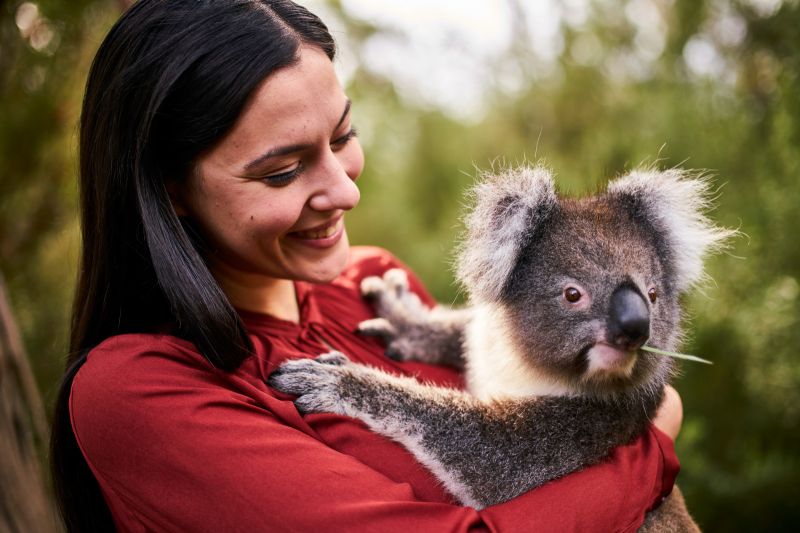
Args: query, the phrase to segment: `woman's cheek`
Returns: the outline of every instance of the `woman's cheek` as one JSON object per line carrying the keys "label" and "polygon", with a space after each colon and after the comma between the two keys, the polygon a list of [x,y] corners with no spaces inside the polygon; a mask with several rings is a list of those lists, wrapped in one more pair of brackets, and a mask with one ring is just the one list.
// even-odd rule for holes
{"label": "woman's cheek", "polygon": [[253,237],[258,239],[271,238],[279,238],[293,229],[299,218],[299,214],[289,213],[270,213],[265,209],[267,212],[251,215],[250,222],[250,233]]}

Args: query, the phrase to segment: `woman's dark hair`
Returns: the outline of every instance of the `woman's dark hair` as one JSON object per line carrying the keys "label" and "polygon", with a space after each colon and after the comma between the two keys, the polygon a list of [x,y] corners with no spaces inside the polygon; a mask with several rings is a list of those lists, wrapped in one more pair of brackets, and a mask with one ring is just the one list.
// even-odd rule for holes
{"label": "woman's dark hair", "polygon": [[333,60],[336,47],[325,25],[306,9],[286,0],[139,0],[121,17],[108,34],[95,57],[87,83],[80,124],[80,195],[83,244],[80,270],[74,303],[69,358],[57,399],[51,444],[52,471],[59,506],[68,531],[113,531],[112,517],[72,432],[68,403],[72,381],[90,349],[109,337],[125,333],[154,331],[169,325],[176,334],[194,343],[212,365],[225,370],[236,369],[252,350],[242,322],[204,263],[198,241],[174,213],[166,183],[183,181],[193,171],[197,157],[217,144],[235,123],[251,94],[268,75],[297,61],[301,43],[319,47]]}

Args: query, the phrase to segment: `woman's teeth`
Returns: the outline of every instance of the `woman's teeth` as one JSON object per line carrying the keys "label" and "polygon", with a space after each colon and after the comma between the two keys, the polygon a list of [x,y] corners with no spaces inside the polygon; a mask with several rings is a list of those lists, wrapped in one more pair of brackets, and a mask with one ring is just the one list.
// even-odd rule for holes
{"label": "woman's teeth", "polygon": [[339,226],[338,222],[324,229],[318,230],[302,231],[296,232],[297,236],[304,239],[322,239],[330,237],[335,234]]}

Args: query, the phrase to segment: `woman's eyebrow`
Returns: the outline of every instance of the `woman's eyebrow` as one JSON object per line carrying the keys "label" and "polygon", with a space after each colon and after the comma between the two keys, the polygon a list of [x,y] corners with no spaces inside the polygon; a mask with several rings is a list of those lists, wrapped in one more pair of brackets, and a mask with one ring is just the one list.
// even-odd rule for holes
{"label": "woman's eyebrow", "polygon": [[351,107],[351,101],[347,98],[344,110],[339,120],[334,129],[334,131],[338,129],[340,127],[347,117],[350,111]]}
{"label": "woman's eyebrow", "polygon": [[[280,156],[307,149],[312,146],[308,144],[294,144],[271,149],[245,165],[244,170],[246,172],[250,172],[255,170],[263,163],[271,158]],[[340,127],[347,117],[351,108],[351,101],[347,99],[344,110],[334,129],[334,131]]]}

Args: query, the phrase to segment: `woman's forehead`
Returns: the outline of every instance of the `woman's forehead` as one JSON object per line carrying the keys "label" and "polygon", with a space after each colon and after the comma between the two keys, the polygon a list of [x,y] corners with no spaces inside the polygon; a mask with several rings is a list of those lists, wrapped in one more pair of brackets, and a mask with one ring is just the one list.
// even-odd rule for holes
{"label": "woman's forehead", "polygon": [[255,91],[228,135],[206,155],[216,158],[222,158],[228,164],[240,163],[245,159],[249,161],[277,148],[290,145],[317,142],[323,138],[328,139],[342,119],[348,103],[329,58],[318,48],[304,46],[300,48],[298,62],[273,73],[262,82]]}
{"label": "woman's forehead", "polygon": [[245,107],[238,122],[250,120],[258,121],[257,128],[262,129],[266,124],[260,123],[264,117],[277,121],[295,122],[310,115],[315,117],[330,113],[334,115],[332,119],[337,120],[346,101],[345,96],[337,77],[331,61],[319,48],[304,46],[298,50],[298,60],[293,64],[276,71],[266,78],[258,87]]}

